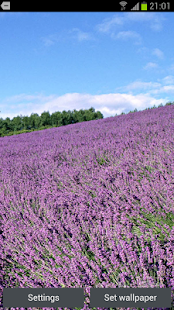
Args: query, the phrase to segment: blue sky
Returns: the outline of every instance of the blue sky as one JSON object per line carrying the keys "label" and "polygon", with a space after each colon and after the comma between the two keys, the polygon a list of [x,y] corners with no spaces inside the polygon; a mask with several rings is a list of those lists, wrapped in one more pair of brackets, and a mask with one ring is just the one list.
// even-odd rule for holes
{"label": "blue sky", "polygon": [[0,83],[1,87],[0,98],[0,116],[4,118],[35,113],[41,114],[45,110],[51,112],[78,109],[88,109],[92,106],[103,113],[104,117],[114,116],[123,112],[127,113],[136,108],[140,110],[169,101],[174,101],[174,38],[173,34],[174,24],[174,12],[169,12],[120,12],[44,12],[34,12],[18,13],[0,12]]}

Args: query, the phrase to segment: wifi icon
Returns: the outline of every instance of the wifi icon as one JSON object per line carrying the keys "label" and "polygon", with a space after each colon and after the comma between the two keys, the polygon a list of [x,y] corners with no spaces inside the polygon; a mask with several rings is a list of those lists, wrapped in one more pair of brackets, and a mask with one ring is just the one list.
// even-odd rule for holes
{"label": "wifi icon", "polygon": [[126,1],[122,1],[119,3],[121,6],[121,10],[125,10],[125,5],[126,7],[127,3]]}

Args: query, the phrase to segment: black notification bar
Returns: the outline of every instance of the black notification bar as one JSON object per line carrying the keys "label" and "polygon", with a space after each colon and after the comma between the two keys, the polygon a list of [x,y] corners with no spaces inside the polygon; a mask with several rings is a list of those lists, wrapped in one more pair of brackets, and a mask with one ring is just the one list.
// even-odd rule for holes
{"label": "black notification bar", "polygon": [[174,1],[158,2],[153,2],[139,1],[141,2],[133,1],[111,1],[107,3],[101,1],[96,7],[92,6],[88,3],[76,2],[72,1],[68,2],[52,1],[44,1],[40,2],[36,1],[11,1],[6,1],[0,2],[0,11],[13,12],[123,12],[121,13],[128,12],[174,12]]}

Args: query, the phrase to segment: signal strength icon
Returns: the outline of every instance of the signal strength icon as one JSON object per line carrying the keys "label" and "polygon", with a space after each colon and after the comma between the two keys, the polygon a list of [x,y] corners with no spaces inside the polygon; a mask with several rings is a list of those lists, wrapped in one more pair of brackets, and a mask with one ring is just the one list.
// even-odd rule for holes
{"label": "signal strength icon", "polygon": [[125,5],[126,7],[127,3],[126,1],[122,1],[118,4],[120,4],[122,8],[121,9],[121,10],[125,10]]}
{"label": "signal strength icon", "polygon": [[139,6],[140,2],[139,2],[130,10],[135,10],[139,11],[140,5]]}

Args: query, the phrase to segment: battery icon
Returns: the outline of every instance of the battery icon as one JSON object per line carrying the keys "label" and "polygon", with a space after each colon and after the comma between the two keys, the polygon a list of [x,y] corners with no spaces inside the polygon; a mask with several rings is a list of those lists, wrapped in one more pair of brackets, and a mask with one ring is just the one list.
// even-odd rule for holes
{"label": "battery icon", "polygon": [[141,11],[146,11],[147,9],[147,2],[142,2],[141,5]]}

